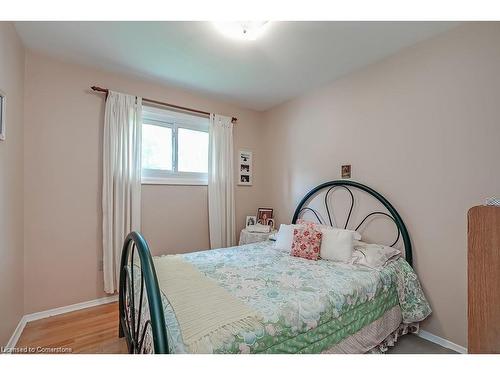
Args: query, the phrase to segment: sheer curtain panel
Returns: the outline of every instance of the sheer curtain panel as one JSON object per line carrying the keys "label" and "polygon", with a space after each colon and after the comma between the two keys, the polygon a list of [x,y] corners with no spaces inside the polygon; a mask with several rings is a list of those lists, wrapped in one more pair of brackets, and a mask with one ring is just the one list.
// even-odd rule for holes
{"label": "sheer curtain panel", "polygon": [[119,272],[121,249],[124,239],[130,231],[140,231],[141,209],[141,140],[142,114],[142,98],[110,91],[106,101],[105,112],[103,146],[103,182],[102,191],[103,229],[103,256],[104,290],[108,293],[113,293],[119,289]]}
{"label": "sheer curtain panel", "polygon": [[209,135],[209,153],[208,186],[209,228],[211,248],[216,248],[227,247],[235,245],[235,203],[234,194],[233,145],[233,126],[232,119],[229,117],[213,114],[210,115]]}

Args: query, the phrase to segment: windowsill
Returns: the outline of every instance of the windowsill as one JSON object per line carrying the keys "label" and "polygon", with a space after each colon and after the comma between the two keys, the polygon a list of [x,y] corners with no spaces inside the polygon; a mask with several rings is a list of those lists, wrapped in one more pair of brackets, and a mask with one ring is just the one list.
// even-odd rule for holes
{"label": "windowsill", "polygon": [[144,176],[141,180],[141,185],[175,185],[198,186],[207,186],[209,182],[205,179],[200,179],[192,178],[194,179],[184,178],[144,178]]}

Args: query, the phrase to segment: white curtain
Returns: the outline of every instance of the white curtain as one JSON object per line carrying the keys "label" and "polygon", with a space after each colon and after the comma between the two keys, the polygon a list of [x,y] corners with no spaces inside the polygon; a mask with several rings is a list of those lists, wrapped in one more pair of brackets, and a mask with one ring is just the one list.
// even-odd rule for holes
{"label": "white curtain", "polygon": [[211,248],[216,248],[227,247],[235,245],[235,215],[233,153],[233,128],[232,119],[228,117],[212,114],[210,115],[209,137],[209,156],[208,179],[208,194],[209,224],[210,244]]}
{"label": "white curtain", "polygon": [[119,272],[121,249],[125,238],[130,231],[140,231],[141,159],[141,152],[142,98],[109,91],[106,102],[105,113],[103,145],[103,183],[102,198],[103,220],[103,256],[104,290],[108,293],[114,293],[119,287]]}

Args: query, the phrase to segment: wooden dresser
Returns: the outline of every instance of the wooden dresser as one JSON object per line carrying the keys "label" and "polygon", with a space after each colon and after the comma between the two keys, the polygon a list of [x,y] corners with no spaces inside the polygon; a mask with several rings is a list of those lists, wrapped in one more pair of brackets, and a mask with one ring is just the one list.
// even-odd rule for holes
{"label": "wooden dresser", "polygon": [[470,209],[468,213],[468,353],[500,353],[500,207],[490,206],[478,206]]}

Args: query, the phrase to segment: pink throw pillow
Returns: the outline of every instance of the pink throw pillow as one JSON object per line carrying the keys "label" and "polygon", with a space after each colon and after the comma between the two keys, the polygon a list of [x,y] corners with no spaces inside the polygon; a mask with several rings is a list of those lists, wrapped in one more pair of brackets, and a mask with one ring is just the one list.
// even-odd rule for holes
{"label": "pink throw pillow", "polygon": [[322,235],[321,231],[315,230],[312,226],[307,226],[303,228],[295,228],[294,231],[292,244],[291,251],[291,255],[296,257],[300,257],[311,260],[317,260],[319,256],[320,252],[321,245]]}

